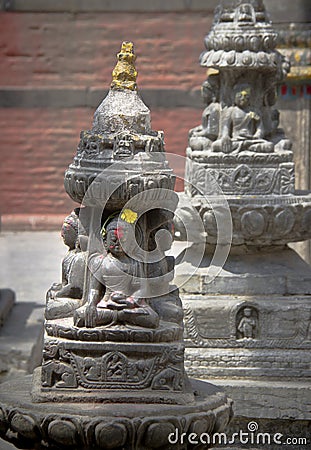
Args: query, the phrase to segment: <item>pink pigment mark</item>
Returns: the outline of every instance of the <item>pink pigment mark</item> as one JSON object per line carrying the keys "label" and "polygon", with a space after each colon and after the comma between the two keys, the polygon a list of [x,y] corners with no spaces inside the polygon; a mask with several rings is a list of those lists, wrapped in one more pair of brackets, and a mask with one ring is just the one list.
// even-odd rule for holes
{"label": "pink pigment mark", "polygon": [[114,235],[120,240],[124,235],[124,231],[123,230],[121,227],[117,227],[114,231]]}

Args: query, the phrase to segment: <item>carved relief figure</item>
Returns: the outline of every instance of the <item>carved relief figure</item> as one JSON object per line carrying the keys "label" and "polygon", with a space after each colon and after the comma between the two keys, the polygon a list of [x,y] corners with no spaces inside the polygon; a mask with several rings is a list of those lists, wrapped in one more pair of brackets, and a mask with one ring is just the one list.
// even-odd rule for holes
{"label": "carved relief figure", "polygon": [[275,150],[278,151],[287,150],[287,151],[291,150],[292,146],[292,142],[288,139],[286,138],[284,130],[281,128],[279,128],[279,120],[280,114],[278,110],[277,109],[273,109],[270,113],[270,119],[271,127],[270,132],[267,137],[273,142],[275,146]]}
{"label": "carved relief figure", "polygon": [[179,369],[172,367],[168,367],[164,369],[158,374],[154,378],[152,384],[152,389],[169,390],[173,390],[177,391],[182,389],[183,383],[183,375]]}
{"label": "carved relief figure", "polygon": [[101,379],[102,375],[102,370],[101,366],[95,358],[87,357],[86,356],[83,360],[83,373],[86,379],[90,381],[97,381]]}
{"label": "carved relief figure", "polygon": [[125,361],[126,363],[124,356],[116,352],[108,357],[106,363],[106,368],[105,372],[106,374],[107,380],[117,380],[121,379],[121,380],[126,378],[126,374],[125,372],[126,366]]}
{"label": "carved relief figure", "polygon": [[90,268],[92,275],[90,282],[90,293],[86,304],[80,308],[75,312],[74,319],[75,325],[81,327],[93,327],[106,325],[123,324],[127,324],[151,328],[157,328],[159,321],[158,314],[152,309],[145,298],[145,292],[139,284],[138,279],[142,274],[144,269],[142,263],[133,259],[124,252],[122,245],[126,238],[128,223],[119,219],[118,217],[114,217],[110,221],[103,229],[104,246],[107,252],[106,256],[98,254],[94,254],[90,259]]}
{"label": "carved relief figure", "polygon": [[257,318],[253,312],[253,308],[247,307],[245,307],[242,311],[242,317],[238,322],[237,329],[238,333],[238,337],[242,338],[243,339],[252,339],[256,337],[257,327],[258,327],[257,322]]}
{"label": "carved relief figure", "polygon": [[219,99],[219,77],[216,75],[210,75],[206,81],[202,84],[202,97],[207,106],[204,110],[202,116],[202,124],[189,131],[189,145],[194,150],[206,150],[210,148],[213,141],[217,140],[219,129],[220,110],[221,110]]}
{"label": "carved relief figure", "polygon": [[72,367],[67,363],[60,361],[55,360],[44,363],[42,373],[42,385],[45,387],[49,387],[54,385],[58,388],[74,388],[78,385],[74,371]]}
{"label": "carved relief figure", "polygon": [[246,150],[262,153],[268,153],[273,152],[274,147],[273,143],[264,139],[264,130],[262,118],[260,113],[254,110],[251,106],[251,90],[249,85],[239,84],[234,87],[234,105],[224,110],[223,111],[221,119],[219,139],[213,143],[212,147],[214,151],[219,151],[226,153],[239,153]]}
{"label": "carved relief figure", "polygon": [[240,26],[244,21],[247,25],[249,22],[254,23],[256,22],[255,12],[254,9],[250,3],[243,3],[237,7],[235,11],[235,14],[234,21],[239,23]]}

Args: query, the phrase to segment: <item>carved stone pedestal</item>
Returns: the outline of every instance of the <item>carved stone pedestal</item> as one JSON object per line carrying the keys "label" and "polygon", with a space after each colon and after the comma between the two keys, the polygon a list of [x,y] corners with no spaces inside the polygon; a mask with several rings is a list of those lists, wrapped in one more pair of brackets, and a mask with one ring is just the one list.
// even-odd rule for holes
{"label": "carved stone pedestal", "polygon": [[[211,384],[198,381],[192,381],[192,389],[195,393],[195,400],[187,405],[110,403],[62,403],[50,401],[42,403],[33,403],[29,393],[31,389],[31,376],[4,383],[0,387],[0,437],[11,442],[19,448],[48,449],[59,450],[77,448],[82,450],[97,449],[134,449],[139,450],[162,449],[182,450],[193,448],[193,444],[189,443],[189,433],[195,433],[197,440],[202,433],[207,433],[211,438],[215,432],[222,431],[230,419],[231,409],[231,401],[217,388]],[[210,448],[205,444],[198,448]],[[193,435],[190,441],[194,439]]]}
{"label": "carved stone pedestal", "polygon": [[[187,404],[193,402],[193,393],[184,372],[184,345],[173,337],[180,336],[180,327],[171,325],[158,330],[148,330],[137,327],[105,327],[93,329],[89,328],[79,329],[74,327],[68,328],[73,332],[79,333],[75,340],[48,336],[44,338],[43,362],[40,374],[35,377],[33,396],[34,402],[43,401],[104,402]],[[50,320],[45,327],[56,334],[65,329],[60,327],[52,326]],[[167,342],[170,335],[173,342]],[[147,335],[151,342],[145,341]],[[118,341],[113,342],[111,338]]]}

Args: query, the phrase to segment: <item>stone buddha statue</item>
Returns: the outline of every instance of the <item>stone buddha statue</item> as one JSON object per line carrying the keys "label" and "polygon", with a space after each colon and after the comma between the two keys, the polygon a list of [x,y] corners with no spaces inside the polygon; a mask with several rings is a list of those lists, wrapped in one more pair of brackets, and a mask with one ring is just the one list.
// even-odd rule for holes
{"label": "stone buddha statue", "polygon": [[124,324],[139,326],[149,328],[156,328],[159,323],[159,316],[151,307],[145,298],[146,292],[142,286],[141,280],[144,276],[144,270],[143,263],[135,260],[126,254],[122,245],[127,237],[129,223],[117,217],[113,217],[108,224],[104,226],[102,231],[106,255],[95,253],[89,258],[89,267],[92,273],[90,283],[89,294],[86,304],[74,312],[74,324],[79,327],[86,327],[90,328],[98,326]]}
{"label": "stone buddha statue", "polygon": [[274,151],[274,144],[264,138],[265,134],[262,118],[260,112],[255,110],[251,105],[251,90],[249,85],[245,84],[237,84],[234,89],[234,105],[223,110],[220,125],[219,139],[212,144],[213,151],[220,151],[224,153],[239,153],[246,150],[259,153],[269,153]]}
{"label": "stone buddha statue", "polygon": [[192,150],[207,150],[211,148],[211,143],[217,139],[219,131],[219,124],[221,107],[219,101],[219,77],[216,73],[209,76],[202,86],[202,97],[206,105],[207,105],[202,114],[202,124],[189,131],[189,144]]}
{"label": "stone buddha statue", "polygon": [[61,235],[65,245],[67,245],[69,250],[62,262],[62,283],[54,283],[48,291],[46,297],[47,301],[45,315],[46,319],[55,319],[61,317],[66,317],[71,316],[74,310],[80,306],[83,292],[84,277],[86,254],[87,240],[87,236],[79,235],[78,229],[79,217],[79,208],[75,208],[64,220],[61,231]]}

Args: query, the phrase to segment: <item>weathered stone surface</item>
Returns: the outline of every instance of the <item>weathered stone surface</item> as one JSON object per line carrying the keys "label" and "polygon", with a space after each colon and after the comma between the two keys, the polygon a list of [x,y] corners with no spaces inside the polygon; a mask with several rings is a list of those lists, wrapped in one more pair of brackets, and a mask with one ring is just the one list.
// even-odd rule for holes
{"label": "weathered stone surface", "polygon": [[[296,380],[272,381],[258,380],[255,385],[252,380],[219,380],[219,385],[223,387],[225,391],[235,398],[235,411],[243,411],[243,416],[251,418],[256,417],[263,419],[287,419],[310,420],[311,406],[309,391],[309,385],[307,380],[297,378]],[[245,402],[245,394],[250,401]]]}
{"label": "weathered stone surface", "polygon": [[231,379],[241,379],[241,384],[244,378],[251,378],[255,384],[255,380],[267,379],[272,380],[276,378],[284,380],[288,378],[294,379],[299,372],[301,379],[310,377],[310,360],[309,356],[310,348],[310,341],[305,343],[305,348],[283,348],[277,345],[281,343],[286,344],[285,340],[276,339],[269,342],[276,342],[274,349],[266,346],[260,346],[260,342],[248,342],[238,345],[230,344],[228,339],[227,339],[221,338],[207,339],[198,342],[198,346],[194,346],[193,340],[189,342],[189,346],[186,351],[186,359],[185,366],[188,374],[203,379],[212,379],[227,377],[229,384]]}
{"label": "weathered stone surface", "polygon": [[265,247],[258,251],[254,248],[240,247],[232,248],[228,258],[215,276],[211,266],[213,254],[205,254],[198,269],[193,269],[194,274],[189,279],[189,268],[196,259],[197,247],[194,245],[187,250],[186,256],[176,268],[175,280],[178,284],[183,295],[191,294],[212,296],[217,295],[254,295],[266,297],[270,295],[285,296],[295,295],[306,296],[311,294],[311,270],[309,265],[293,250],[286,247]]}

